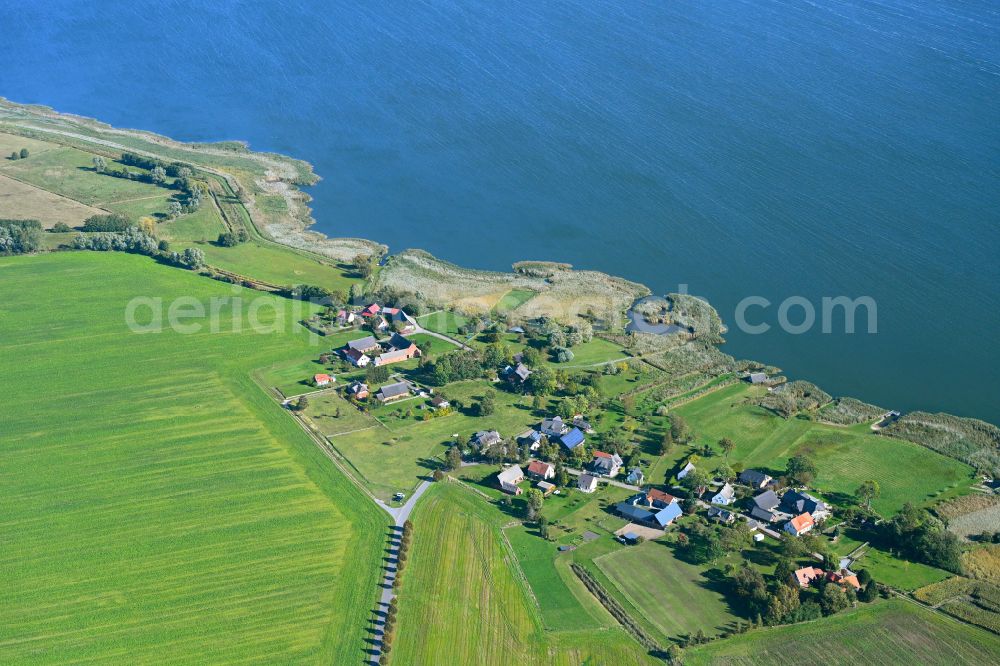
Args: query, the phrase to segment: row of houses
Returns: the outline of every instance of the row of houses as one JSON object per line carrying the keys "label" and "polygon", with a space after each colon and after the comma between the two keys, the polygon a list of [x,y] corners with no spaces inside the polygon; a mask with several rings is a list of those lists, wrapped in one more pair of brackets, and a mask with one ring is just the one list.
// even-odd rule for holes
{"label": "row of houses", "polygon": [[368,324],[374,331],[387,331],[396,323],[402,324],[403,333],[417,329],[415,323],[401,308],[382,306],[376,303],[372,303],[359,310],[345,308],[338,311],[336,321],[341,327],[355,326],[361,323]]}
{"label": "row of houses", "polygon": [[395,333],[386,341],[380,341],[372,336],[368,336],[350,341],[339,351],[345,359],[356,367],[364,367],[371,363],[378,367],[408,360],[420,356],[421,352],[415,343],[399,333]]}

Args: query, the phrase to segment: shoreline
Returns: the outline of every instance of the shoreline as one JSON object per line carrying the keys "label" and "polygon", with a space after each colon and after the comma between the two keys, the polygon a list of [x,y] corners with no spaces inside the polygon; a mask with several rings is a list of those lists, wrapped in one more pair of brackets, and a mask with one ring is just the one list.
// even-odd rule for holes
{"label": "shoreline", "polygon": [[[387,245],[371,239],[330,237],[312,228],[316,222],[309,207],[312,197],[301,188],[318,183],[320,179],[309,162],[281,154],[253,151],[247,142],[237,141],[185,143],[145,130],[116,128],[97,119],[59,112],[47,106],[16,103],[0,96],[0,131],[15,129],[16,133],[31,137],[41,134],[51,141],[53,135],[116,150],[128,150],[162,158],[183,159],[231,184],[254,225],[267,240],[295,249],[313,253],[346,264],[359,254],[377,258],[380,266],[416,256],[440,271],[435,276],[472,275],[512,284],[519,277],[552,283],[552,276],[542,277],[521,269],[541,266],[553,270],[553,275],[600,276],[622,294],[629,294],[628,304],[620,314],[627,315],[636,300],[656,295],[645,285],[625,278],[596,271],[579,270],[567,264],[524,260],[514,263],[509,273],[460,266],[438,258],[426,251],[405,249],[391,255]],[[256,203],[256,196],[280,197],[287,204],[288,212],[276,219],[264,213]],[[995,424],[973,417],[957,417],[942,411],[932,415],[947,420],[957,419],[986,426],[1000,432]],[[718,313],[708,300],[700,299],[717,318]],[[928,412],[912,412],[926,419]],[[725,343],[711,342],[717,347]]]}

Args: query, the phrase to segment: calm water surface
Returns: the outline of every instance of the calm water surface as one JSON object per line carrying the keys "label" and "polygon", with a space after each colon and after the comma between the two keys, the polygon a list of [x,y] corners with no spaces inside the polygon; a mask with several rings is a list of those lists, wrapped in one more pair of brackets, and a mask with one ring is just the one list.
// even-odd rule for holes
{"label": "calm water surface", "polygon": [[790,296],[872,296],[878,303],[878,335],[810,334],[730,334],[727,352],[780,365],[792,376],[810,378],[834,394],[850,394],[893,408],[944,410],[1000,422],[997,351],[1000,341],[1000,113],[1000,11],[994,2],[891,0],[599,2],[272,2],[253,9],[225,2],[120,3],[0,2],[0,95],[190,140],[246,139],[256,148],[286,153],[311,161],[324,179],[313,191],[318,228],[330,234],[370,236],[398,250],[417,246],[462,264],[501,269],[522,258],[544,258],[623,275],[663,292],[683,285],[711,300],[730,324],[739,299],[760,294],[776,304],[753,318],[776,325],[778,303]]}

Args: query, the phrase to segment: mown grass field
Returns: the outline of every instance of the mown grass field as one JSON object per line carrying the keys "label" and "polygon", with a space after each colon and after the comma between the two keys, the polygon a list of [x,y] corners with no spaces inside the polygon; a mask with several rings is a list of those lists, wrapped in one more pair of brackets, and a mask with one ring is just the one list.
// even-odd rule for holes
{"label": "mown grass field", "polygon": [[180,248],[196,246],[205,253],[206,263],[219,268],[280,285],[310,284],[347,292],[352,284],[360,281],[345,270],[290,249],[251,241],[234,247],[221,247],[209,242],[193,243],[184,242],[176,244]]}
{"label": "mown grass field", "polygon": [[817,423],[804,418],[783,419],[748,402],[759,390],[742,383],[718,390],[681,406],[675,410],[687,419],[697,436],[696,442],[714,444],[723,437],[730,437],[737,445],[729,460],[750,467],[770,470],[775,476],[782,471],[789,457],[804,452],[816,462],[819,472],[813,485],[833,501],[850,502],[857,487],[869,478],[879,481],[882,495],[874,502],[874,509],[884,513],[896,512],[905,502],[926,503],[966,493],[971,484],[971,467],[913,443],[868,434],[868,426],[844,428]]}
{"label": "mown grass field", "polygon": [[597,629],[556,632],[544,632],[537,608],[501,535],[497,521],[504,517],[480,498],[455,484],[437,484],[425,496],[414,515],[415,533],[411,556],[403,574],[397,637],[392,653],[394,664],[465,664],[481,666],[505,665],[513,663],[574,665],[579,664],[650,664],[655,662],[633,641],[619,629]]}
{"label": "mown grass field", "polygon": [[704,664],[748,665],[762,663],[795,666],[826,666],[830,664],[858,664],[941,665],[997,663],[1000,658],[1000,637],[933,613],[905,600],[892,600],[841,613],[817,621],[784,627],[759,630],[685,651],[684,663],[693,666]]}
{"label": "mown grass field", "polygon": [[605,574],[639,612],[665,636],[671,638],[693,635],[700,629],[708,636],[717,635],[740,619],[732,610],[722,591],[723,584],[706,577],[706,567],[687,563],[675,557],[670,547],[658,542],[648,542],[639,546],[621,550],[599,558],[595,562]]}
{"label": "mown grass field", "polygon": [[208,299],[233,295],[233,288],[132,254],[64,253],[34,257],[0,258],[0,289],[5,296],[0,317],[0,469],[4,499],[0,507],[0,567],[4,572],[0,622],[0,663],[192,663],[197,662],[360,663],[367,649],[365,625],[378,593],[379,560],[387,521],[333,466],[282,410],[249,378],[249,369],[306,350],[306,335],[292,325],[269,335],[225,332],[134,334],[126,329],[123,312],[132,296]]}

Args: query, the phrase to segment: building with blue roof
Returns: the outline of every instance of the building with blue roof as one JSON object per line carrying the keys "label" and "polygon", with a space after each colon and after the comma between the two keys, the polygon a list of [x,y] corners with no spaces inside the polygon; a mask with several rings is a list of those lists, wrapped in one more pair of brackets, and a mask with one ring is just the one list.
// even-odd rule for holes
{"label": "building with blue roof", "polygon": [[561,437],[561,442],[568,450],[572,450],[586,441],[584,435],[579,428],[574,428]]}

